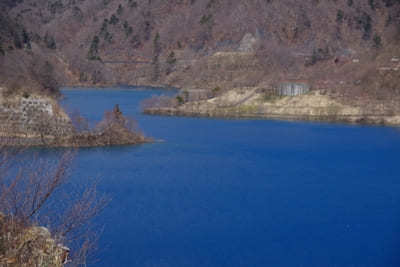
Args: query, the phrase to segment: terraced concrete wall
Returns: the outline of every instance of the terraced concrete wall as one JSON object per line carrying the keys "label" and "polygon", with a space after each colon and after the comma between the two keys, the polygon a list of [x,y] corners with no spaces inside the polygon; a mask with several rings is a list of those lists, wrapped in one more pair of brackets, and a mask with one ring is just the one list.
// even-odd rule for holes
{"label": "terraced concrete wall", "polygon": [[54,100],[44,97],[31,97],[26,98],[22,97],[14,97],[11,99],[0,99],[0,136],[7,136],[34,137],[41,136],[66,136],[72,134],[72,125],[70,119],[62,110]]}

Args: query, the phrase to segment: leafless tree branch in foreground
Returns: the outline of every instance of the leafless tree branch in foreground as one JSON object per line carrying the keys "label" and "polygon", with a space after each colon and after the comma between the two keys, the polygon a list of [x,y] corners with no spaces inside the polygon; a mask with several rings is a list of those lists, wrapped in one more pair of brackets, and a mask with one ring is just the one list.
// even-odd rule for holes
{"label": "leafless tree branch in foreground", "polygon": [[[54,159],[44,159],[37,154],[33,154],[29,151],[0,148],[0,266],[65,266],[85,266],[88,253],[94,248],[97,232],[92,232],[89,226],[91,219],[97,215],[104,208],[108,201],[104,196],[99,196],[95,183],[91,184],[84,188],[71,184],[68,180],[75,152],[71,151],[61,153]],[[72,251],[68,258],[69,250],[66,246],[70,246]],[[74,189],[66,192],[65,187]]]}

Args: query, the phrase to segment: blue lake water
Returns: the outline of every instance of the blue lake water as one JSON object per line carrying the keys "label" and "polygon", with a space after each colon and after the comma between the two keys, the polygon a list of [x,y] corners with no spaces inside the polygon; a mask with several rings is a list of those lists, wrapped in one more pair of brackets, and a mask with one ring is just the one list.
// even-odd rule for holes
{"label": "blue lake water", "polygon": [[66,90],[64,104],[69,110],[78,109],[92,121],[100,120],[104,110],[111,110],[118,103],[124,113],[135,117],[146,134],[164,142],[134,146],[86,149],[79,150],[72,178],[76,182],[99,178],[99,190],[108,194],[113,199],[106,209],[95,221],[105,227],[99,242],[98,262],[92,266],[187,267],[207,266],[230,267],[240,266],[307,267],[350,266],[355,267],[400,266],[400,130],[396,128],[261,120],[230,120],[148,116],[140,114],[138,102],[161,91],[135,90],[122,88],[110,90]]}

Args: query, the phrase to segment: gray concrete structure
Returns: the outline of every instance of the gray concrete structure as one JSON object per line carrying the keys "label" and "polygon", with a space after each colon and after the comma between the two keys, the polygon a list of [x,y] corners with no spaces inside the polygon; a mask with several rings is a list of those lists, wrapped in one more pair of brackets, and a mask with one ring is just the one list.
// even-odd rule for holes
{"label": "gray concrete structure", "polygon": [[66,136],[72,134],[73,128],[70,119],[62,112],[58,111],[50,99],[45,98],[33,97],[24,98],[22,97],[16,97],[8,100],[4,99],[0,102],[0,136],[40,136],[44,135],[49,136]]}
{"label": "gray concrete structure", "polygon": [[309,85],[304,83],[300,83],[284,82],[285,83],[280,83],[275,90],[276,95],[283,96],[295,96],[305,94],[309,92],[310,91],[310,87]]}

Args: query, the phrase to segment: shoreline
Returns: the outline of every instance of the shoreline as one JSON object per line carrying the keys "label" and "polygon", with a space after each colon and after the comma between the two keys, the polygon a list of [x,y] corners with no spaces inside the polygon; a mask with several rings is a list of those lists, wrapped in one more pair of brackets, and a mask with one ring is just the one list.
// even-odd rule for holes
{"label": "shoreline", "polygon": [[160,90],[171,91],[175,90],[178,91],[182,89],[171,86],[163,85],[158,86],[148,85],[139,85],[119,84],[115,84],[113,85],[64,85],[60,87],[60,91],[67,90],[108,90],[121,89],[134,90],[137,88],[142,88],[145,90]]}
{"label": "shoreline", "polygon": [[268,119],[292,121],[317,121],[331,123],[340,123],[364,125],[375,125],[400,126],[400,115],[398,110],[386,106],[385,103],[377,103],[367,106],[345,104],[317,90],[293,96],[283,96],[271,97],[262,92],[257,86],[252,88],[239,88],[230,90],[218,96],[203,100],[193,101],[189,101],[179,104],[171,106],[156,106],[163,103],[157,103],[153,106],[149,106],[142,111],[146,114],[153,115],[185,116],[196,117],[236,118],[251,119]]}
{"label": "shoreline", "polygon": [[124,116],[117,103],[112,111],[106,111],[102,120],[93,128],[85,124],[87,120],[79,115],[79,114],[72,118],[67,114],[58,101],[46,96],[30,96],[16,95],[11,98],[0,97],[0,113],[1,117],[0,138],[0,146],[51,147],[68,147],[72,148],[85,147],[98,147],[118,145],[133,145],[152,142],[152,139],[144,136],[141,132],[131,127],[133,122],[130,118]]}
{"label": "shoreline", "polygon": [[129,146],[145,144],[157,142],[151,138],[144,137],[136,140],[128,141],[117,142],[113,141],[109,142],[97,138],[93,136],[85,136],[83,140],[81,136],[74,136],[56,139],[54,138],[34,138],[12,137],[4,136],[0,138],[0,143],[5,147],[17,147],[46,148],[69,148],[73,149],[88,148],[99,148],[103,147],[124,146]]}
{"label": "shoreline", "polygon": [[400,123],[387,123],[394,116],[382,115],[368,115],[364,116],[344,115],[321,116],[317,115],[297,115],[289,114],[245,113],[235,113],[214,111],[209,113],[203,113],[186,111],[175,109],[146,109],[143,113],[147,115],[156,116],[173,116],[180,117],[203,118],[228,119],[259,120],[268,120],[294,122],[316,122],[330,124],[356,125],[363,126],[374,126],[393,127],[395,128],[400,127]]}
{"label": "shoreline", "polygon": [[[262,120],[267,119],[271,120],[312,122],[337,123],[351,125],[370,125],[375,126],[400,127],[400,121],[399,116],[394,115],[378,114],[379,115],[371,114],[346,115],[342,114],[322,115],[300,114],[301,115],[286,113],[250,112],[244,112],[240,109],[241,105],[234,109],[215,107],[210,109],[202,110],[199,109],[196,102],[188,102],[183,106],[172,108],[149,108],[142,111],[143,114],[150,115],[168,116],[212,118],[239,119],[258,119]],[[89,90],[120,90],[120,89],[144,91],[149,90],[173,91],[174,90],[178,92],[183,89],[169,86],[167,87],[158,87],[146,85],[141,86],[135,85],[115,85],[110,87],[106,86],[88,87],[90,86],[74,86],[62,87],[61,91],[65,90],[70,91]],[[327,111],[332,106],[327,106],[322,108]],[[195,104],[190,107],[187,106],[191,104]]]}

